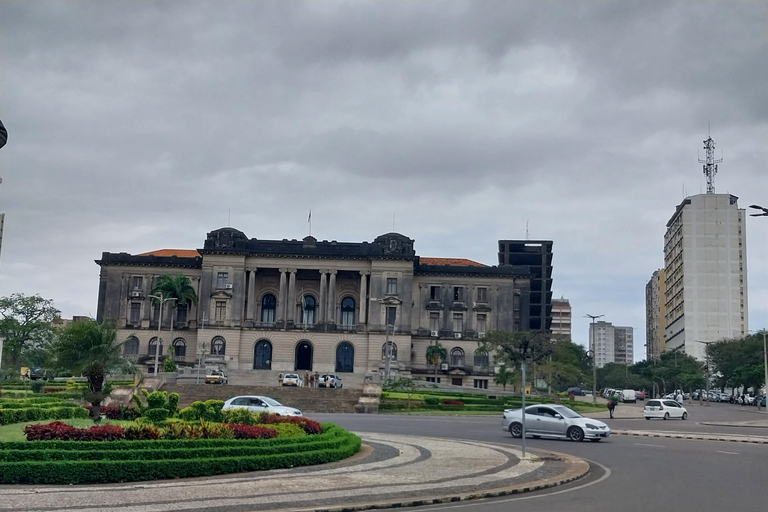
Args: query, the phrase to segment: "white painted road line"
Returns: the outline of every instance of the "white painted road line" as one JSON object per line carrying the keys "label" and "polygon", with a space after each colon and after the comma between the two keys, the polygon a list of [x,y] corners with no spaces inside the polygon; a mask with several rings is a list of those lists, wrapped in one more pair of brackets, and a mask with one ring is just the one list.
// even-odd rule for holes
{"label": "white painted road line", "polygon": [[664,445],[647,444],[639,443],[634,443],[635,445],[640,446],[650,447],[661,448],[666,448],[666,446]]}
{"label": "white painted road line", "polygon": [[715,451],[718,453],[733,455],[737,455],[740,453],[735,452],[721,451]]}

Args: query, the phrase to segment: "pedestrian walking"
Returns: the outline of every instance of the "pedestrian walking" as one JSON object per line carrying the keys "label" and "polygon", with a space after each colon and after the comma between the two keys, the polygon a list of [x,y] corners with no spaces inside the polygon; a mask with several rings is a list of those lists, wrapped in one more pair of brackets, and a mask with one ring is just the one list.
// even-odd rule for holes
{"label": "pedestrian walking", "polygon": [[283,381],[283,374],[281,373],[279,373],[278,378],[278,384],[279,386],[282,385]]}
{"label": "pedestrian walking", "polygon": [[317,371],[314,374],[314,387],[319,387],[319,379],[320,377]]}
{"label": "pedestrian walking", "polygon": [[683,396],[681,392],[678,392],[677,396],[676,397],[676,401],[680,404],[682,405],[683,403]]}
{"label": "pedestrian walking", "polygon": [[315,374],[311,374],[310,373],[309,380],[310,387],[315,387]]}
{"label": "pedestrian walking", "polygon": [[309,385],[309,374],[306,370],[304,376],[303,381],[304,387],[308,387]]}
{"label": "pedestrian walking", "polygon": [[611,397],[608,402],[607,405],[608,411],[609,409],[610,418],[613,419],[613,413],[615,408],[617,404],[617,402]]}

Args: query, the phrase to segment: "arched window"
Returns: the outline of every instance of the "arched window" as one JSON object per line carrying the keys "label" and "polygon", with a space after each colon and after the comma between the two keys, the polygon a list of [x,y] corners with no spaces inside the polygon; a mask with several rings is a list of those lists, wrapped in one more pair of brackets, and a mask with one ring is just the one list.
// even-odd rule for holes
{"label": "arched window", "polygon": [[139,340],[135,336],[131,336],[131,337],[127,339],[124,345],[124,355],[137,355],[139,347]]}
{"label": "arched window", "polygon": [[220,336],[216,336],[218,337],[213,338],[211,342],[211,346],[210,353],[212,355],[225,355],[226,346],[226,342],[224,338]]}
{"label": "arched window", "polygon": [[254,347],[253,369],[266,370],[271,370],[272,347],[271,343],[266,340],[259,340]]}
{"label": "arched window", "polygon": [[176,338],[173,342],[174,355],[177,357],[186,357],[186,341],[182,338]]}
{"label": "arched window", "polygon": [[389,341],[382,346],[382,359],[386,359],[389,346],[389,354],[392,361],[397,360],[397,347],[395,343],[391,341]]}
{"label": "arched window", "polygon": [[355,324],[355,300],[351,297],[345,297],[341,302],[341,324],[343,325],[350,326]]}
{"label": "arched window", "polygon": [[272,294],[267,294],[263,296],[261,303],[261,323],[275,323],[276,300],[275,296]]}
{"label": "arched window", "polygon": [[465,354],[462,348],[456,347],[451,350],[450,355],[450,366],[464,366],[464,358]]}
{"label": "arched window", "polygon": [[309,295],[305,295],[303,300],[302,315],[302,324],[315,324],[315,314],[316,302],[314,297]]}
{"label": "arched window", "polygon": [[352,373],[354,368],[354,348],[351,343],[343,342],[337,346],[336,353],[336,360],[335,371],[339,373],[346,372]]}
{"label": "arched window", "polygon": [[[157,337],[154,337],[150,339],[149,344],[149,355],[154,356],[157,349]],[[159,348],[159,354],[157,355],[161,355],[163,354],[163,350],[162,343]]]}
{"label": "arched window", "polygon": [[488,353],[479,349],[474,352],[474,366],[479,367],[489,367],[489,358]]}

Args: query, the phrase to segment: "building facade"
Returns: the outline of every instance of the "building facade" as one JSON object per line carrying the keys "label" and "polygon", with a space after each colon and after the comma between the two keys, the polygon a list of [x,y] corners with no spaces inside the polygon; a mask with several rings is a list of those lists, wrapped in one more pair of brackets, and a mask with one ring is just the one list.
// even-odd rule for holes
{"label": "building facade", "polygon": [[606,363],[615,363],[631,365],[634,363],[633,356],[634,343],[633,342],[633,327],[614,326],[612,323],[604,321],[589,323],[589,338],[594,344],[594,348],[597,366],[598,368],[602,368]]}
{"label": "building facade", "polygon": [[666,318],[665,295],[665,271],[663,268],[654,272],[650,280],[646,285],[646,358],[648,361],[657,360],[661,353],[665,351],[665,326]]}
{"label": "building facade", "polygon": [[664,240],[665,275],[665,350],[681,349],[701,361],[705,360],[705,343],[746,335],[748,329],[746,240],[745,211],[738,208],[737,197],[729,194],[706,193],[688,197],[679,205],[667,224]]}
{"label": "building facade", "polygon": [[553,255],[552,250],[553,242],[549,240],[499,240],[498,265],[529,266],[531,273],[531,291],[529,311],[530,323],[530,330],[549,330],[552,322],[552,265]]}
{"label": "building facade", "polygon": [[572,310],[568,299],[562,297],[559,299],[552,299],[552,310],[551,333],[557,336],[567,337],[568,340],[571,340],[572,332]]}
{"label": "building facade", "polygon": [[[253,240],[234,228],[224,228],[209,232],[202,249],[159,251],[143,254],[105,253],[95,262],[101,266],[97,320],[115,319],[121,339],[126,338],[125,354],[141,363],[151,364],[158,344],[158,324],[161,317],[160,351],[182,364],[202,363],[226,368],[236,383],[276,382],[278,372],[334,372],[346,374],[345,385],[363,382],[364,378],[389,370],[391,376],[402,374],[435,379],[435,368],[426,362],[426,347],[439,341],[449,353],[436,373],[443,383],[483,388],[492,387],[493,363],[487,354],[477,350],[487,330],[526,330],[530,328],[531,272],[527,266],[498,265],[493,267],[462,259],[419,258],[414,251],[414,241],[396,232],[377,237],[373,242],[349,243],[317,240],[310,236],[300,240]],[[200,302],[186,307],[165,305],[162,316],[149,295],[159,275],[180,273],[189,278]]]}

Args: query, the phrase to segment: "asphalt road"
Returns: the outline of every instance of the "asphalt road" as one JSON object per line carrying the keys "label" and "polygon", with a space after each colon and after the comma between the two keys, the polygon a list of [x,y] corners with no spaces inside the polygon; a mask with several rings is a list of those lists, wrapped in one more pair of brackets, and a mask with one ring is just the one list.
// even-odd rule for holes
{"label": "asphalt road", "polygon": [[[592,468],[591,476],[566,486],[522,496],[436,506],[427,509],[507,512],[513,507],[516,511],[532,512],[560,510],[571,512],[636,512],[652,510],[762,512],[768,508],[768,445],[621,436],[613,436],[600,443],[576,443],[558,440],[526,439],[526,446],[572,454],[590,461]],[[312,418],[321,421],[331,421],[351,431],[366,432],[382,432],[478,440],[520,445],[521,441],[502,431],[499,417],[313,414]],[[673,430],[743,434],[768,435],[768,429],[725,427],[701,425],[698,421],[743,421],[762,418],[731,404],[713,404],[709,407],[689,406],[692,418],[687,421],[647,421],[643,419],[606,420],[615,429]]]}

